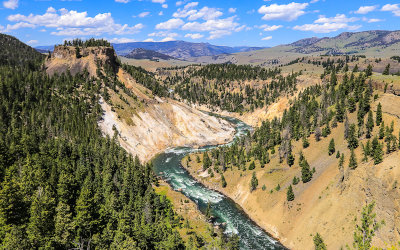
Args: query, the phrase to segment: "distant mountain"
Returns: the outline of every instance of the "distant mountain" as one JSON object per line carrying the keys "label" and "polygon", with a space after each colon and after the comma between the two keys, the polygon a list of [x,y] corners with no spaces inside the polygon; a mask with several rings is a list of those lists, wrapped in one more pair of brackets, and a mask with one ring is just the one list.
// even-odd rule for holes
{"label": "distant mountain", "polygon": [[208,56],[195,58],[191,58],[193,62],[200,63],[227,63],[260,65],[261,66],[285,64],[291,61],[305,56],[334,55],[364,55],[368,57],[373,57],[388,58],[394,55],[398,55],[400,50],[400,31],[394,31],[372,30],[373,31],[353,32],[345,32],[333,37],[324,37],[320,38],[314,37],[302,39],[292,43],[280,45],[274,47],[253,51],[242,52],[228,55],[224,54],[216,56]]}
{"label": "distant mountain", "polygon": [[213,56],[221,54],[227,54],[263,49],[262,47],[246,47],[244,46],[238,47],[220,46],[212,45],[208,43],[194,43],[182,41],[170,41],[168,42],[137,42],[127,43],[113,44],[114,48],[118,55],[125,55],[129,53],[134,49],[138,48],[142,48],[148,50],[152,50],[175,58],[182,59],[186,59],[191,57],[208,56]]}
{"label": "distant mountain", "polygon": [[[179,59],[187,59],[192,57],[209,56],[214,56],[222,54],[230,54],[240,52],[244,52],[263,49],[267,47],[254,47],[240,46],[234,47],[213,45],[208,43],[195,43],[183,41],[171,41],[167,42],[136,42],[124,43],[112,44],[115,50],[118,55],[125,56],[135,49],[141,48],[147,50],[151,50],[157,52]],[[35,48],[39,51],[53,51],[54,46],[38,46]]]}
{"label": "distant mountain", "polygon": [[300,40],[289,45],[294,47],[289,51],[294,52],[308,54],[317,52],[336,55],[339,54],[354,54],[366,52],[373,50],[383,50],[394,45],[399,45],[400,41],[400,31],[394,31],[372,30],[374,31],[354,32],[346,32],[342,33],[337,36],[329,38],[330,37],[318,38],[314,37]]}
{"label": "distant mountain", "polygon": [[130,52],[129,54],[125,55],[125,57],[133,59],[144,59],[155,60],[159,59],[166,60],[174,59],[175,58],[152,50],[148,50],[141,48],[137,48]]}

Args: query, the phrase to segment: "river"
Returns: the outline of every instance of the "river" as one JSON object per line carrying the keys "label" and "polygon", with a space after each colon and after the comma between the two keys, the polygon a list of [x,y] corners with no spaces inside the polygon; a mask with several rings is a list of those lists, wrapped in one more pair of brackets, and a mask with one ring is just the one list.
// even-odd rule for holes
{"label": "river", "polygon": [[[205,213],[207,205],[210,201],[212,214],[216,219],[214,223],[226,223],[225,234],[234,233],[239,235],[240,239],[240,249],[285,249],[281,244],[271,237],[262,229],[253,222],[243,211],[240,207],[227,197],[220,193],[210,189],[199,183],[181,166],[181,161],[183,157],[190,153],[213,148],[216,146],[207,146],[199,149],[189,148],[177,148],[169,150],[159,155],[153,159],[154,170],[156,174],[164,179],[174,190],[178,190],[191,200],[197,204],[201,212]],[[227,117],[223,117],[236,126],[236,131],[235,138],[230,144],[245,134],[252,128],[238,119]]]}

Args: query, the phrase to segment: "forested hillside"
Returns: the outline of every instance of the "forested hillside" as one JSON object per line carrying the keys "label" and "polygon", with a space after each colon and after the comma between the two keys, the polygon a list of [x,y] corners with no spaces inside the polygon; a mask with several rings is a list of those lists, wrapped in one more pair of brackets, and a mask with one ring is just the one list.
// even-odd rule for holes
{"label": "forested hillside", "polygon": [[204,66],[192,66],[177,68],[169,68],[159,69],[159,74],[164,78],[164,84],[175,90],[176,98],[185,100],[193,104],[206,105],[223,110],[240,113],[249,111],[253,111],[258,108],[262,108],[276,101],[279,97],[288,94],[292,94],[297,90],[296,86],[297,76],[301,75],[301,72],[294,73],[286,75],[282,75],[280,69],[276,68],[272,69],[268,69],[246,65],[222,64],[211,64]]}
{"label": "forested hillside", "polygon": [[42,64],[42,60],[45,56],[41,54],[31,47],[21,42],[14,37],[0,33],[0,65],[20,66],[24,65],[30,67],[28,68],[33,69],[37,68]]}
{"label": "forested hillside", "polygon": [[97,126],[97,122],[102,112],[98,103],[99,93],[101,86],[95,81],[83,75],[72,76],[68,75],[49,77],[43,72],[31,70],[25,66],[3,64],[0,69],[1,103],[0,124],[1,178],[0,203],[1,245],[7,249],[95,247],[100,248],[181,248],[184,244],[174,229],[179,223],[168,200],[155,194],[152,185],[154,178],[149,164],[143,165],[119,146],[115,138],[104,138]]}

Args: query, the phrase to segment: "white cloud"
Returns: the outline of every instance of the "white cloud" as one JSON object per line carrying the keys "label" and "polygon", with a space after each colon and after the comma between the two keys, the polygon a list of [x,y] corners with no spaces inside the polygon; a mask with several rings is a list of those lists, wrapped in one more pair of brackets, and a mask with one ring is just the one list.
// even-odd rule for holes
{"label": "white cloud", "polygon": [[210,32],[210,36],[206,39],[211,40],[215,39],[228,35],[230,35],[232,32],[228,30],[214,30]]}
{"label": "white cloud", "polygon": [[370,23],[380,22],[384,21],[384,19],[380,19],[370,18],[372,19],[368,19],[367,22]]}
{"label": "white cloud", "polygon": [[49,7],[46,12],[49,13],[56,13],[56,9],[52,7]]}
{"label": "white cloud", "polygon": [[329,17],[329,18],[323,15],[320,15],[318,19],[313,22],[315,23],[343,23],[354,22],[358,20],[358,18],[353,17],[349,18],[344,14],[338,14],[334,17]]}
{"label": "white cloud", "polygon": [[228,11],[230,13],[235,13],[237,9],[238,8],[229,8]]}
{"label": "white cloud", "polygon": [[13,24],[14,25],[9,24],[5,27],[7,28],[2,31],[7,33],[12,31],[15,30],[22,28],[35,28],[36,26],[32,24],[24,22],[20,22]]}
{"label": "white cloud", "polygon": [[399,4],[388,4],[384,5],[381,9],[381,11],[390,11],[396,16],[400,16],[400,9]]}
{"label": "white cloud", "polygon": [[26,43],[30,45],[31,45],[39,43],[38,42],[38,40],[30,40]]}
{"label": "white cloud", "polygon": [[292,28],[296,30],[307,31],[311,31],[317,33],[328,33],[336,31],[342,29],[352,30],[356,30],[360,28],[362,26],[358,25],[350,26],[346,23],[324,23],[322,24],[312,24],[296,25],[296,26]]}
{"label": "white cloud", "polygon": [[165,38],[160,41],[162,42],[174,41],[176,40],[172,37],[165,37]]}
{"label": "white cloud", "polygon": [[168,4],[162,4],[162,8],[168,8]]}
{"label": "white cloud", "polygon": [[202,8],[199,10],[193,9],[198,6],[198,2],[192,2],[185,5],[184,8],[179,8],[174,14],[173,12],[173,17],[178,18],[187,18],[191,21],[196,20],[201,18],[205,20],[208,20],[215,19],[223,15],[223,13],[215,8],[210,8],[206,6]]}
{"label": "white cloud", "polygon": [[184,24],[184,21],[178,18],[172,18],[165,22],[160,23],[156,25],[156,29],[164,29],[168,30],[172,29],[176,29],[180,27]]}
{"label": "white cloud", "polygon": [[138,17],[143,18],[149,15],[151,13],[149,12],[143,12],[139,14]]}
{"label": "white cloud", "polygon": [[115,0],[115,2],[123,3],[127,3],[131,1],[129,0]]}
{"label": "white cloud", "polygon": [[194,40],[195,39],[199,39],[204,37],[205,36],[199,33],[189,33],[187,34],[183,37],[188,37]]}
{"label": "white cloud", "polygon": [[131,34],[139,32],[144,26],[144,25],[140,23],[130,27],[128,24],[119,24],[115,22],[110,13],[100,13],[93,17],[88,16],[87,12],[78,12],[73,10],[69,11],[67,9],[63,8],[54,13],[54,8],[49,8],[45,14],[41,15],[37,15],[31,14],[27,16],[18,14],[8,16],[8,20],[12,22],[23,22],[33,26],[42,26],[50,28],[56,28],[56,31],[50,33],[54,35],[71,36],[79,35],[83,36],[92,35],[99,35],[104,33],[113,34]]}
{"label": "white cloud", "polygon": [[157,14],[160,16],[164,15],[163,14],[163,11],[161,11]]}
{"label": "white cloud", "polygon": [[366,14],[373,11],[378,7],[376,6],[360,6],[358,10],[353,13],[360,14]]}
{"label": "white cloud", "polygon": [[258,27],[262,29],[265,31],[274,31],[278,29],[284,27],[281,25],[274,25],[270,26],[266,24],[262,25]]}
{"label": "white cloud", "polygon": [[18,6],[19,1],[17,0],[6,0],[8,1],[3,1],[3,5],[5,8],[12,9],[16,9]]}
{"label": "white cloud", "polygon": [[113,39],[108,39],[108,41],[110,41],[112,43],[123,43],[136,42],[136,40],[135,39],[127,38],[111,38]]}
{"label": "white cloud", "polygon": [[164,4],[165,2],[165,0],[152,0],[153,3],[157,3]]}
{"label": "white cloud", "polygon": [[267,40],[271,40],[272,38],[272,36],[268,36],[261,39],[262,40],[266,41]]}
{"label": "white cloud", "polygon": [[272,4],[268,6],[264,5],[259,8],[258,12],[263,15],[262,19],[265,20],[280,20],[291,21],[295,20],[300,16],[305,14],[305,13],[304,9],[310,4],[306,3],[299,3],[291,2],[293,3],[279,5],[277,4]]}
{"label": "white cloud", "polygon": [[349,25],[348,23],[354,22],[358,20],[358,18],[350,17],[346,17],[346,15],[342,14],[338,14],[334,17],[327,17],[323,15],[320,15],[318,19],[313,22],[315,23],[311,24],[297,25],[292,29],[296,30],[307,31],[311,31],[317,33],[328,33],[336,31],[342,29],[351,30],[355,30],[359,29],[362,25]]}
{"label": "white cloud", "polygon": [[155,42],[155,40],[151,38],[150,38],[143,40],[143,42]]}
{"label": "white cloud", "polygon": [[234,17],[228,17],[230,18],[211,20],[206,20],[208,21],[202,23],[196,22],[189,22],[184,25],[183,25],[182,29],[184,30],[197,31],[205,31],[226,30],[233,30],[239,26],[239,23],[238,23],[234,21]]}
{"label": "white cloud", "polygon": [[175,37],[180,36],[176,33],[172,33],[167,31],[158,31],[160,32],[155,32],[148,34],[148,36],[153,37]]}

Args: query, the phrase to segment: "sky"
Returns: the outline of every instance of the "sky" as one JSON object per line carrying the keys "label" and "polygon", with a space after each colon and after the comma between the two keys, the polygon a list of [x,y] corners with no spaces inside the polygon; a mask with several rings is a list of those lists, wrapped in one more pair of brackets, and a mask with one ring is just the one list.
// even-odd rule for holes
{"label": "sky", "polygon": [[217,45],[238,46],[260,46],[267,47],[294,42],[300,39],[311,37],[331,37],[347,31],[352,32],[370,30],[400,30],[400,4],[394,1],[376,0],[310,0],[306,1],[264,0],[199,0],[195,1],[181,0],[0,0],[0,33],[5,33],[11,35],[32,46],[58,44],[74,38],[104,38],[114,43],[118,43],[138,41],[161,41],[182,40],[192,42],[205,42]]}

